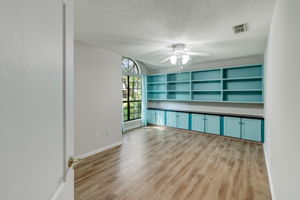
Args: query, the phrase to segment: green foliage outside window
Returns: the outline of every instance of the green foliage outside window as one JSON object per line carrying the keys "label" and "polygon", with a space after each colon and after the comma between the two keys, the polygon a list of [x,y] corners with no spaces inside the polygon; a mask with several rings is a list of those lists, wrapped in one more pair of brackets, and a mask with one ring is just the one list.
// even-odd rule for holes
{"label": "green foliage outside window", "polygon": [[141,110],[142,102],[141,104],[142,98],[142,82],[141,77],[137,76],[123,76],[122,80],[123,84],[123,120],[126,121],[137,119],[141,118]]}

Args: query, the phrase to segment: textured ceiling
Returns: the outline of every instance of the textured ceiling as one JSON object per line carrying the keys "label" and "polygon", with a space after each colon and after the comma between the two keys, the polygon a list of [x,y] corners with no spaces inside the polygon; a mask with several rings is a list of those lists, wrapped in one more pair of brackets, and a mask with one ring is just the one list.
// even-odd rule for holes
{"label": "textured ceiling", "polygon": [[[269,27],[275,0],[75,0],[75,39],[80,41],[98,46],[144,62],[153,66],[170,66],[169,62],[163,63],[159,62],[168,56],[162,53],[171,52],[170,45],[177,43],[185,43],[191,51],[198,51],[210,53],[212,55],[208,57],[192,57],[191,63],[205,62],[210,61],[245,56],[261,54],[264,52]],[[232,28],[233,25],[237,25],[242,23],[249,23],[249,31],[244,33],[234,34]]]}

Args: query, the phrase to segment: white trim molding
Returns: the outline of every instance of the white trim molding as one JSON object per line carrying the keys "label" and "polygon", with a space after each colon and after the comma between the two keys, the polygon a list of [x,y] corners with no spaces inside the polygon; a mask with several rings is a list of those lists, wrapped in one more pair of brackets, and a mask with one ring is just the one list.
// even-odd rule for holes
{"label": "white trim molding", "polygon": [[120,141],[103,147],[101,147],[92,151],[82,154],[78,156],[75,157],[82,159],[83,159],[93,155],[104,151],[112,148],[118,146],[122,145],[123,143],[124,142]]}
{"label": "white trim molding", "polygon": [[62,182],[58,187],[54,194],[52,196],[50,200],[57,200],[58,198],[59,197],[66,186],[66,182]]}
{"label": "white trim molding", "polygon": [[124,122],[124,128],[125,132],[136,128],[142,127],[142,121],[141,119],[137,119],[137,120],[128,121]]}
{"label": "white trim molding", "polygon": [[264,154],[266,165],[268,176],[269,183],[271,192],[272,200],[276,200],[274,187],[273,182],[272,176],[271,173],[271,168],[268,157],[267,155],[269,155],[266,152],[266,148],[267,148],[265,144],[263,145],[264,153]]}

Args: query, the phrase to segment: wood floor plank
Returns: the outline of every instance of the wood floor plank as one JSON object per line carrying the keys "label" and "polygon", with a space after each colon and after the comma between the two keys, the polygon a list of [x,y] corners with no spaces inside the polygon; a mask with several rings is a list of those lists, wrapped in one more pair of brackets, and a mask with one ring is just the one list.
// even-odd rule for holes
{"label": "wood floor plank", "polygon": [[263,148],[261,144],[238,140],[190,131],[164,127],[154,126],[150,126],[133,130],[125,134],[123,140],[123,145],[108,150],[89,157],[83,160],[75,169],[75,196],[76,200],[271,200],[271,197],[263,151]]}

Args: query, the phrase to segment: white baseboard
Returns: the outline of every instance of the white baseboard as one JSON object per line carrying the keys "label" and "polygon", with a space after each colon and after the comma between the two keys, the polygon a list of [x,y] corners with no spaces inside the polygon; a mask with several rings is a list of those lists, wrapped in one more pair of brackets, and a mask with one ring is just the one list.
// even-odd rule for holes
{"label": "white baseboard", "polygon": [[128,121],[124,123],[124,128],[125,132],[136,128],[142,127],[142,121],[141,119],[137,119],[139,120]]}
{"label": "white baseboard", "polygon": [[267,159],[266,149],[265,145],[263,145],[264,153],[265,160],[267,169],[268,176],[270,188],[272,197],[272,200],[276,200],[275,193],[274,189],[272,176],[271,174],[271,170],[270,166],[269,159]]}
{"label": "white baseboard", "polygon": [[94,150],[90,152],[85,153],[75,157],[82,159],[84,159],[85,158],[101,152],[112,148],[117,146],[122,145],[122,143],[124,142],[120,141],[115,143],[99,148]]}

